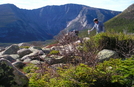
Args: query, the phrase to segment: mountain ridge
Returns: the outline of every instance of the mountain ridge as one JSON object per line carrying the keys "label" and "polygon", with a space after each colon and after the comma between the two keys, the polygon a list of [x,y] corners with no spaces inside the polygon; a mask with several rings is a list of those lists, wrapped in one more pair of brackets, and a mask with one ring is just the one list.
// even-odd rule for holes
{"label": "mountain ridge", "polygon": [[[12,4],[3,4],[5,5],[0,5],[0,42],[8,42],[6,43],[15,42],[19,42],[38,41],[44,41],[50,39],[51,39],[56,35],[62,30],[72,30],[78,28],[76,29],[81,30],[87,28],[88,28],[92,27],[88,25],[93,25],[92,19],[95,17],[97,17],[102,21],[104,22],[110,19],[120,13],[122,12],[108,10],[95,8],[90,7],[82,5],[73,4],[69,4],[58,6],[45,6],[41,8],[30,10],[25,9],[21,9]],[[68,27],[72,27],[72,25],[75,25],[74,28],[70,28]],[[74,22],[70,22],[74,20]],[[78,24],[76,23],[78,20]]]}

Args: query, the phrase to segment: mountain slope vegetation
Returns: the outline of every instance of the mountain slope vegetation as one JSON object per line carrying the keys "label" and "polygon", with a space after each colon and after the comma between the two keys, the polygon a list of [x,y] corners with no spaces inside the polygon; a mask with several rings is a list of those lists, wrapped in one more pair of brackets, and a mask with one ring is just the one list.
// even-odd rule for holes
{"label": "mountain slope vegetation", "polygon": [[113,18],[109,20],[105,23],[105,28],[108,30],[106,31],[110,31],[113,30],[111,31],[121,32],[125,32],[134,33],[134,4],[132,4],[132,5],[128,7],[128,8],[118,15]]}

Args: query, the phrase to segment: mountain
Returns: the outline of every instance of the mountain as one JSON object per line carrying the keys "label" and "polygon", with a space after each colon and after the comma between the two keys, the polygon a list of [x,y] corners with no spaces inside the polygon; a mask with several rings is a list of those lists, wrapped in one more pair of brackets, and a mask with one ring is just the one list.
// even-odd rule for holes
{"label": "mountain", "polygon": [[23,10],[25,9],[20,9],[15,6],[11,4],[6,4],[4,5],[0,5],[0,12],[1,10],[0,15],[0,42],[18,42],[27,41],[40,40],[49,39],[49,35],[47,35],[47,33],[41,28],[40,27],[36,22],[31,19],[32,16],[33,18],[33,15],[36,19],[36,15],[35,17],[33,11]]}
{"label": "mountain", "polygon": [[121,32],[134,33],[134,4],[131,5],[120,14],[109,20],[105,23],[105,28],[110,31],[115,31],[116,29],[116,32]]}
{"label": "mountain", "polygon": [[65,29],[73,30],[76,29],[80,30],[85,29],[87,29],[93,27],[94,24],[93,21],[94,18],[98,18],[101,22],[105,22],[110,19],[114,17],[115,16],[121,12],[112,11],[103,9],[94,8],[90,7],[83,7],[80,11],[77,17],[68,23],[66,28]]}
{"label": "mountain", "polygon": [[2,4],[4,5],[0,5],[0,42],[12,43],[17,42],[39,41],[43,41],[46,40],[51,39],[56,35],[62,30],[71,30],[76,29],[80,30],[84,29],[89,28],[93,25],[93,21],[92,23],[93,18],[97,18],[101,21],[104,22],[112,18],[122,12],[108,10],[90,7],[82,5],[74,4],[68,4],[57,6],[46,6],[41,8],[30,10],[25,9],[21,9],[12,4]]}

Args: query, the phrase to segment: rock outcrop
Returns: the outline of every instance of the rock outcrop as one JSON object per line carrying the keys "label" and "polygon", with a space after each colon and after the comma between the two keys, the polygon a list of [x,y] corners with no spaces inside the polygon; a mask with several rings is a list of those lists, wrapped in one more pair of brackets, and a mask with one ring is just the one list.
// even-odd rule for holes
{"label": "rock outcrop", "polygon": [[[12,45],[8,47],[3,51],[0,53],[0,55],[1,53],[0,58],[3,58],[10,61],[12,63],[18,68],[23,68],[24,65],[28,63],[38,64],[45,63],[49,64],[50,65],[60,63],[65,63],[67,61],[71,61],[72,59],[71,55],[69,58],[64,57],[68,54],[73,54],[77,49],[78,47],[79,49],[79,44],[82,42],[78,40],[79,41],[75,41],[69,44],[67,44],[63,46],[58,45],[52,46],[49,48],[47,48],[47,46],[42,48],[40,47],[32,46],[26,49],[27,48],[20,48],[16,45],[18,44]],[[103,50],[99,52],[97,56],[96,56],[99,61],[101,62],[105,60],[109,60],[109,58],[117,58],[119,57],[117,53],[114,51],[106,49],[103,49]],[[48,54],[53,50],[55,50],[59,51],[59,55],[55,55],[51,54],[52,55]],[[89,40],[89,38],[87,39],[83,39],[85,42],[85,40]],[[17,61],[18,60],[20,61]]]}
{"label": "rock outcrop", "polygon": [[28,87],[28,83],[29,81],[27,77],[15,67],[7,60],[5,59],[0,59],[0,87]]}

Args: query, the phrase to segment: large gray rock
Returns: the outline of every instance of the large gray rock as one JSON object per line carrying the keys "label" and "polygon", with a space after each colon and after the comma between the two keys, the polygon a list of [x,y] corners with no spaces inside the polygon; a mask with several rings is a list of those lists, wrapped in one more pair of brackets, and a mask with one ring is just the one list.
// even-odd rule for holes
{"label": "large gray rock", "polygon": [[31,61],[31,59],[29,58],[27,58],[23,60],[23,62],[24,64],[32,62]]}
{"label": "large gray rock", "polygon": [[44,59],[48,56],[44,54],[45,55],[41,55],[40,58]]}
{"label": "large gray rock", "polygon": [[9,55],[4,55],[0,57],[2,60],[2,58],[7,60],[11,62],[12,63],[16,61],[17,60],[13,58]]}
{"label": "large gray rock", "polygon": [[19,51],[19,46],[16,44],[14,44],[10,46],[5,49],[2,53],[2,55],[9,54],[17,54],[18,49]]}
{"label": "large gray rock", "polygon": [[13,63],[12,64],[19,69],[21,69],[26,65],[21,61],[17,61]]}
{"label": "large gray rock", "polygon": [[35,64],[42,64],[44,62],[37,60],[33,60],[31,61],[30,62],[30,63]]}
{"label": "large gray rock", "polygon": [[41,47],[31,46],[29,49],[32,51],[38,50],[42,50],[42,48]]}
{"label": "large gray rock", "polygon": [[51,50],[51,48],[44,48],[46,47],[42,48],[42,50],[45,54],[49,54]]}
{"label": "large gray rock", "polygon": [[3,59],[0,59],[0,87],[28,87],[28,83],[29,81],[27,77],[15,67],[7,60]]}
{"label": "large gray rock", "polygon": [[49,64],[51,65],[54,64],[60,63],[64,63],[70,60],[71,58],[72,57],[68,58],[67,58],[63,56],[52,55],[49,57],[44,58],[44,61]]}
{"label": "large gray rock", "polygon": [[10,56],[14,59],[20,59],[20,56],[17,54],[10,54],[12,55],[8,55]]}
{"label": "large gray rock", "polygon": [[111,50],[105,49],[104,49],[98,53],[97,56],[98,60],[101,62],[105,60],[109,60],[111,58],[118,58],[119,57],[117,53],[117,52]]}
{"label": "large gray rock", "polygon": [[22,61],[27,60],[25,59],[30,59],[31,61],[31,58],[30,57],[26,55],[27,56],[22,57],[21,60]]}
{"label": "large gray rock", "polygon": [[22,57],[21,59],[22,61],[28,58],[33,59],[31,60],[35,59],[33,60],[38,59],[39,59],[41,55],[44,55],[44,52],[41,50],[36,50],[31,53]]}
{"label": "large gray rock", "polygon": [[21,49],[17,51],[18,55],[21,57],[22,57],[31,53],[32,53],[32,51],[28,49]]}

